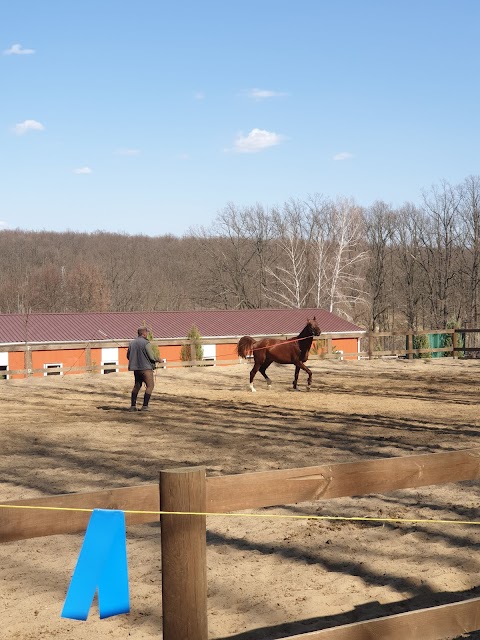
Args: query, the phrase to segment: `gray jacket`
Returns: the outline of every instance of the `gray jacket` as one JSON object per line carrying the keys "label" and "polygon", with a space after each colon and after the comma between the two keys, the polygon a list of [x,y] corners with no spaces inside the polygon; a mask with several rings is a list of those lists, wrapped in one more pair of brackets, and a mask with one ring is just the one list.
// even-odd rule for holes
{"label": "gray jacket", "polygon": [[160,361],[155,358],[152,347],[149,341],[142,336],[140,336],[130,342],[126,355],[129,362],[128,367],[129,371],[142,371],[154,369],[154,363]]}

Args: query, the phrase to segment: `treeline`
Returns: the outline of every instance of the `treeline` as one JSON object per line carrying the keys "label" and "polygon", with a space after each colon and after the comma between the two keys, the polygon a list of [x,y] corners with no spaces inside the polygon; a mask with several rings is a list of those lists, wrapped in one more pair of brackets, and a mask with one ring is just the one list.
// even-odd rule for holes
{"label": "treeline", "polygon": [[332,200],[317,194],[304,200],[292,199],[277,207],[227,205],[210,227],[192,229],[183,237],[126,235],[101,232],[90,234],[71,232],[62,233],[9,230],[0,231],[0,312],[125,311],[205,309],[220,308],[321,307],[342,315],[360,325],[381,330],[439,328],[457,324],[478,327],[480,308],[480,176],[470,176],[457,186],[443,182],[424,192],[421,203],[394,208],[381,200],[363,209],[347,198]]}

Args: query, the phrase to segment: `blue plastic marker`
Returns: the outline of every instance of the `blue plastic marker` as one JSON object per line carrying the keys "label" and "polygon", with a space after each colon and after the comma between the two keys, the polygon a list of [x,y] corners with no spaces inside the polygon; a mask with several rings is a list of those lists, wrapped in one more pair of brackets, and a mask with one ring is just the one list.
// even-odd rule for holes
{"label": "blue plastic marker", "polygon": [[130,612],[130,608],[126,546],[125,516],[123,511],[95,509],[92,513],[63,607],[61,617],[78,620],[86,620],[97,589],[100,619]]}

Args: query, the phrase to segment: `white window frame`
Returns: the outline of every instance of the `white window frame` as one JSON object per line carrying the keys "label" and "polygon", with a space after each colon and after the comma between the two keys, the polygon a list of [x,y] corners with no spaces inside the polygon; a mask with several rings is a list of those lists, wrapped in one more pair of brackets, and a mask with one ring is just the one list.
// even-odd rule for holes
{"label": "white window frame", "polygon": [[[216,360],[216,344],[210,344],[208,345],[203,345],[203,355],[202,360],[204,361],[211,362],[215,362]],[[207,354],[205,353],[207,350]]]}
{"label": "white window frame", "polygon": [[[119,369],[119,362],[118,347],[109,348],[104,346],[101,353],[101,374],[118,373]],[[102,368],[106,366],[109,368],[107,373],[104,368]]]}
{"label": "white window frame", "polygon": [[49,369],[57,368],[61,368],[63,367],[63,363],[44,363],[43,367],[45,371],[44,373],[44,377],[51,375],[61,375],[59,376],[65,375],[63,371],[51,373],[47,373]]}
{"label": "white window frame", "polygon": [[[119,369],[118,368],[118,360],[114,361],[110,360],[105,360],[107,361],[102,360],[101,366],[102,366],[101,370],[101,374],[105,374],[118,373]],[[104,367],[108,367],[108,371],[103,368]]]}
{"label": "white window frame", "polygon": [[211,344],[209,345],[203,345],[203,360],[215,360],[216,358],[216,346],[215,344]]}
{"label": "white window frame", "polygon": [[[0,370],[0,380],[3,379],[9,379],[10,376],[8,374],[4,374],[3,371],[9,371],[8,352],[1,352],[0,355],[0,367],[2,367]],[[5,375],[5,378],[3,378],[3,375]],[[5,367],[5,369],[2,368]]]}

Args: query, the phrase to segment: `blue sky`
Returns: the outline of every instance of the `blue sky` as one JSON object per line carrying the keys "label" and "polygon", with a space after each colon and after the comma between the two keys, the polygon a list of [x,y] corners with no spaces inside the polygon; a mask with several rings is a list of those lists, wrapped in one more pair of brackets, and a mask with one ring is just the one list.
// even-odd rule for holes
{"label": "blue sky", "polygon": [[480,172],[480,0],[111,0],[1,0],[0,11],[0,228],[10,228],[184,235],[191,226],[208,226],[230,200],[240,206],[260,203],[268,207],[315,193],[351,197],[365,207],[379,198],[397,207],[406,201],[420,202],[422,191],[444,179],[454,184]]}

